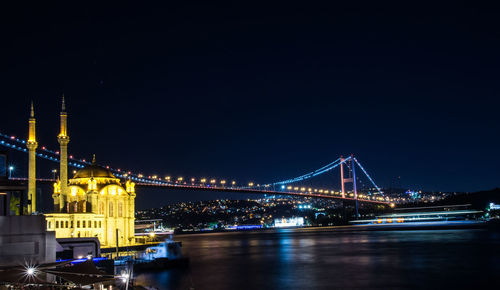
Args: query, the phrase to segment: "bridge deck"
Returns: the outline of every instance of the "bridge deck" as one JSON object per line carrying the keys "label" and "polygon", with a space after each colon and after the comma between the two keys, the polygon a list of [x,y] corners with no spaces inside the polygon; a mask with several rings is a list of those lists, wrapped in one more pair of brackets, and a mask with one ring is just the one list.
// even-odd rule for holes
{"label": "bridge deck", "polygon": [[[290,191],[283,191],[267,190],[246,188],[228,187],[206,186],[195,185],[175,184],[157,184],[141,183],[137,183],[136,186],[143,187],[159,187],[169,189],[180,189],[193,190],[204,191],[227,192],[232,192],[246,194],[262,194],[281,195],[285,195],[305,197],[311,197],[331,199],[356,201],[356,199],[348,197],[344,197],[336,195],[306,192],[306,193]],[[358,202],[378,204],[388,205],[392,202],[385,201],[362,199],[357,199]]]}
{"label": "bridge deck", "polygon": [[[356,199],[349,197],[343,197],[338,195],[317,193],[315,192],[306,192],[284,191],[267,190],[250,188],[227,187],[215,186],[200,185],[178,184],[171,184],[158,183],[160,184],[142,183],[136,183],[136,187],[155,187],[169,189],[179,189],[203,191],[224,192],[230,192],[246,194],[260,194],[283,195],[306,197],[310,197],[331,199],[342,200],[355,201]],[[392,203],[388,201],[373,200],[358,198],[357,201],[361,203],[369,203],[376,204],[389,205]],[[44,183],[52,183],[56,181],[53,179],[37,179],[37,182]],[[14,180],[27,180],[27,178],[10,178]]]}

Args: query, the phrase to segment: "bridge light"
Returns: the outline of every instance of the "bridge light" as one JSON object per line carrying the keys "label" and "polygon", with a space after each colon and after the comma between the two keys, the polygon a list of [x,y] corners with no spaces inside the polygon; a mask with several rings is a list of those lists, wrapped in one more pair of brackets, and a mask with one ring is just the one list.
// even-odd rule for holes
{"label": "bridge light", "polygon": [[234,186],[236,183],[236,181],[232,181],[231,184]]}
{"label": "bridge light", "polygon": [[183,177],[178,177],[177,180],[181,182],[183,181]]}
{"label": "bridge light", "polygon": [[285,185],[281,185],[281,189],[284,190],[285,189]]}
{"label": "bridge light", "polygon": [[221,180],[220,184],[221,183],[223,185],[227,184],[226,183],[226,181],[225,180]]}
{"label": "bridge light", "polygon": [[253,184],[255,183],[251,182],[247,185],[251,187],[255,185]]}
{"label": "bridge light", "polygon": [[200,181],[201,183],[205,183],[206,182],[206,178],[202,178]]}
{"label": "bridge light", "polygon": [[312,190],[312,188],[308,188],[308,191],[311,192]]}
{"label": "bridge light", "polygon": [[211,184],[215,184],[216,183],[216,179],[211,179],[210,182]]}
{"label": "bridge light", "polygon": [[191,178],[191,182],[194,183],[195,182],[195,178]]}
{"label": "bridge light", "polygon": [[304,191],[305,191],[305,187],[303,187],[299,190]]}
{"label": "bridge light", "polygon": [[165,180],[170,181],[171,177],[170,176],[166,176],[165,179]]}
{"label": "bridge light", "polygon": [[299,187],[294,187],[294,190],[297,191],[299,190]]}

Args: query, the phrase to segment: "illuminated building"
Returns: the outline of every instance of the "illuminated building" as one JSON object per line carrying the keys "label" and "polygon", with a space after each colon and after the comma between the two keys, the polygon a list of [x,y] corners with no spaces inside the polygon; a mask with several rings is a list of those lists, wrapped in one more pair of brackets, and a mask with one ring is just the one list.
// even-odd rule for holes
{"label": "illuminated building", "polygon": [[275,227],[291,227],[304,226],[304,218],[302,217],[295,217],[291,218],[287,218],[289,219],[283,218],[279,219],[275,219],[274,224]]}
{"label": "illuminated building", "polygon": [[98,237],[102,247],[109,247],[131,245],[135,243],[134,234],[135,206],[135,184],[128,179],[124,188],[119,179],[114,176],[111,171],[96,164],[95,157],[91,164],[77,171],[71,179],[67,180],[67,146],[69,142],[69,137],[67,133],[67,116],[63,97],[63,105],[61,115],[61,129],[58,139],[60,146],[60,179],[54,185],[54,192],[52,196],[54,201],[54,213],[46,214],[47,224],[47,229],[56,232],[56,238]]}

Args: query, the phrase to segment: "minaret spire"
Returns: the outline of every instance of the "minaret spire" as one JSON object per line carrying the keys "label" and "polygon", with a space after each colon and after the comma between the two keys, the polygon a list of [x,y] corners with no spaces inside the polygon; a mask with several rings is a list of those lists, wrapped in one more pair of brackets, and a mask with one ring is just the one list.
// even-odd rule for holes
{"label": "minaret spire", "polygon": [[34,108],[33,101],[31,101],[31,105],[30,118],[34,118]]}
{"label": "minaret spire", "polygon": [[29,156],[28,161],[28,198],[30,202],[28,205],[28,212],[31,214],[36,212],[36,150],[37,146],[36,135],[36,120],[34,117],[34,110],[33,101],[31,101],[30,111],[29,126],[28,139],[26,143],[27,148]]}
{"label": "minaret spire", "polygon": [[96,161],[95,154],[93,154],[92,164],[96,164]]}
{"label": "minaret spire", "polygon": [[64,94],[62,97],[62,103],[60,115],[60,132],[58,136],[58,141],[60,145],[60,170],[61,186],[60,188],[61,192],[59,196],[59,206],[61,212],[64,207],[66,202],[68,202],[69,195],[68,194],[68,156],[67,150],[70,139],[67,133],[67,116],[65,100]]}
{"label": "minaret spire", "polygon": [[65,98],[64,94],[62,94],[62,112],[65,112],[66,111]]}

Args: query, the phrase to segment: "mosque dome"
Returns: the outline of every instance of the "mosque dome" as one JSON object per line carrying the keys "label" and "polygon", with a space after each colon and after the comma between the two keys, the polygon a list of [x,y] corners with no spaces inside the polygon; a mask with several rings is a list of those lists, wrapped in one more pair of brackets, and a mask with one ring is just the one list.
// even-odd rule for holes
{"label": "mosque dome", "polygon": [[112,173],[110,170],[96,164],[95,159],[95,155],[93,158],[92,164],[85,167],[77,171],[73,178],[75,179],[80,178],[92,178],[90,177],[99,178],[116,178]]}

